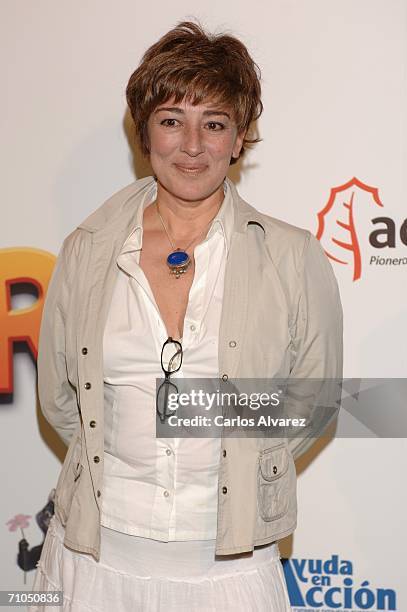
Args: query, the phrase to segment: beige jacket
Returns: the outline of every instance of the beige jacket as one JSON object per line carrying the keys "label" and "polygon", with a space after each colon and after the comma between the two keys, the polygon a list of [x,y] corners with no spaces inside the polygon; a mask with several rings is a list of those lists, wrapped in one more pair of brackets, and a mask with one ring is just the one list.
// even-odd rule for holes
{"label": "beige jacket", "polygon": [[[136,209],[154,178],[148,177],[134,182],[111,197],[65,238],[54,269],[46,297],[40,331],[38,363],[38,382],[39,398],[43,414],[69,447],[56,487],[55,512],[65,526],[65,544],[75,550],[91,554],[96,560],[100,560],[100,509],[103,498],[104,410],[102,338],[117,271],[115,261],[125,239],[131,231]],[[290,377],[340,378],[342,374],[342,313],[337,283],[330,264],[318,241],[309,231],[298,228],[259,212],[240,197],[232,181],[226,177],[235,205],[235,225],[226,267],[224,297],[219,339],[219,373],[223,378]],[[216,554],[227,555],[252,550],[254,546],[280,539],[295,531],[297,517],[295,459],[315,441],[311,438],[268,439],[223,437],[219,462],[218,513]]]}

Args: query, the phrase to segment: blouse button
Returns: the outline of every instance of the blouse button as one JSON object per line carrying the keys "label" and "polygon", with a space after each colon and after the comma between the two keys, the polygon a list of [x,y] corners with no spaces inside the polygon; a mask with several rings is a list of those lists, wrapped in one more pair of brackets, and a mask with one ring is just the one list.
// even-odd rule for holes
{"label": "blouse button", "polygon": [[167,497],[169,496],[169,493],[166,489],[163,494],[166,498]]}
{"label": "blouse button", "polygon": [[222,380],[225,381],[229,380],[228,379],[228,375],[227,374],[223,374],[222,376]]}
{"label": "blouse button", "polygon": [[171,455],[172,453],[173,452],[169,449],[166,449],[166,453],[167,455]]}
{"label": "blouse button", "polygon": [[101,495],[101,491],[99,490],[97,490],[97,497],[100,497]]}
{"label": "blouse button", "polygon": [[83,347],[81,352],[82,352],[83,355],[85,355],[89,352],[88,351],[87,347]]}
{"label": "blouse button", "polygon": [[100,457],[98,456],[94,456],[94,461],[95,463],[99,463],[100,461]]}
{"label": "blouse button", "polygon": [[225,494],[227,493],[227,488],[228,487],[224,486],[222,488],[222,493]]}
{"label": "blouse button", "polygon": [[236,341],[232,340],[229,343],[229,347],[233,348],[236,347],[237,344]]}
{"label": "blouse button", "polygon": [[95,420],[91,420],[89,424],[91,428],[97,427],[96,426],[96,422]]}
{"label": "blouse button", "polygon": [[86,382],[84,385],[85,389],[87,389],[87,390],[91,388],[91,384],[90,382]]}

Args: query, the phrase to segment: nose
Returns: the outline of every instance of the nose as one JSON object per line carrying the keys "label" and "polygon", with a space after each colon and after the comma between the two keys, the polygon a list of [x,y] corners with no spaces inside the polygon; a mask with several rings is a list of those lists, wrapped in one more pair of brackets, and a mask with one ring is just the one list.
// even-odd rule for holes
{"label": "nose", "polygon": [[192,157],[196,157],[198,155],[203,152],[203,147],[201,129],[198,125],[197,127],[191,126],[186,126],[183,135],[181,146],[181,151],[186,153]]}

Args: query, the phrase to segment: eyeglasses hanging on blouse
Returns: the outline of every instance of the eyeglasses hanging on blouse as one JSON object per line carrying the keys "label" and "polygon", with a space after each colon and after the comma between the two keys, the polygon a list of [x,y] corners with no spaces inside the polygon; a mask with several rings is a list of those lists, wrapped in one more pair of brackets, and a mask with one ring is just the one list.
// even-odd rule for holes
{"label": "eyeglasses hanging on blouse", "polygon": [[164,373],[164,380],[157,389],[156,400],[156,411],[162,423],[164,423],[166,418],[168,418],[173,412],[168,410],[168,398],[170,393],[178,394],[178,389],[175,383],[170,381],[170,376],[175,373],[181,368],[183,355],[182,345],[179,341],[171,339],[173,338],[169,336],[162,346],[161,355],[161,367]]}

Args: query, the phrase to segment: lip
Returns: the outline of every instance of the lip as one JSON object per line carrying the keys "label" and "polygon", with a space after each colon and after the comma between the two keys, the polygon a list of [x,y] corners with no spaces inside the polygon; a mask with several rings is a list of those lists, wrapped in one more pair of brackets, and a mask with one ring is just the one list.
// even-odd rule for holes
{"label": "lip", "polygon": [[174,164],[179,170],[185,173],[190,174],[199,174],[204,171],[207,167],[202,165],[198,166],[191,166],[180,164]]}

